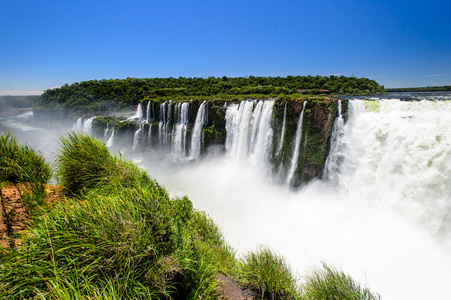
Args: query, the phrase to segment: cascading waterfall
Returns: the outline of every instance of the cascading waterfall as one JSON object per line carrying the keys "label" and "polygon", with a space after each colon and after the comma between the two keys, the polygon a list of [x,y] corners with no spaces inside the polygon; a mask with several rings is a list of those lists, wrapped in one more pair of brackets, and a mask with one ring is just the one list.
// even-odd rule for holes
{"label": "cascading waterfall", "polygon": [[[333,130],[331,137],[330,150],[330,154],[326,160],[324,177],[330,182],[337,184],[339,180],[339,176],[338,175],[340,171],[339,169],[344,158],[344,150],[343,137],[345,133],[345,123],[342,114],[341,100],[339,98],[338,103],[338,115],[334,123]],[[351,114],[353,114],[352,104],[349,108]]]}
{"label": "cascading waterfall", "polygon": [[228,107],[226,113],[226,129],[227,133],[226,142],[226,147],[227,155],[234,159],[239,160],[249,158],[251,163],[260,167],[266,168],[267,164],[268,156],[272,148],[272,143],[273,133],[271,125],[272,121],[272,113],[274,104],[273,100],[262,100],[257,102],[253,101],[242,101],[239,105],[233,104]]}
{"label": "cascading waterfall", "polygon": [[83,130],[83,117],[79,117],[73,127],[73,131],[78,132],[82,132]]}
{"label": "cascading waterfall", "polygon": [[78,132],[84,132],[88,134],[92,134],[92,125],[93,119],[96,117],[90,117],[92,118],[84,119],[83,117],[79,117],[81,118],[78,118],[73,127],[73,131]]}
{"label": "cascading waterfall", "polygon": [[172,154],[178,157],[182,157],[186,156],[186,130],[188,122],[189,103],[184,102],[182,103],[176,103],[174,111],[174,123],[172,135]]}
{"label": "cascading waterfall", "polygon": [[226,129],[227,133],[226,142],[226,150],[229,156],[235,159],[245,159],[248,155],[249,149],[249,145],[250,123],[254,105],[254,101],[242,101],[239,105],[233,104],[229,106],[226,112]]}
{"label": "cascading waterfall", "polygon": [[146,114],[146,121],[151,122],[153,122],[155,119],[154,106],[152,102],[153,101],[149,101],[147,105]]}
{"label": "cascading waterfall", "polygon": [[137,130],[136,130],[134,134],[133,145],[133,149],[135,149],[140,143],[142,141],[143,127],[144,124],[141,124]]}
{"label": "cascading waterfall", "polygon": [[115,129],[113,128],[111,135],[107,141],[106,142],[106,146],[109,148],[113,146],[114,144],[114,139]]}
{"label": "cascading waterfall", "polygon": [[83,127],[83,131],[88,134],[92,134],[92,124],[94,117],[91,117],[84,121]]}
{"label": "cascading waterfall", "polygon": [[107,126],[104,132],[103,139],[104,142],[106,143],[108,139],[107,135],[109,130],[110,124],[107,124]]}
{"label": "cascading waterfall", "polygon": [[281,128],[280,139],[278,145],[277,151],[276,154],[278,156],[280,156],[283,146],[284,139],[286,128],[286,122],[287,104],[289,102],[285,102],[283,119],[282,130]]}
{"label": "cascading waterfall", "polygon": [[303,118],[304,114],[305,108],[307,101],[304,101],[302,110],[299,118],[298,125],[296,131],[295,140],[291,162],[290,169],[289,169],[286,181],[286,182],[289,186],[292,182],[294,175],[295,172],[298,167],[298,159],[301,147],[302,131]]}
{"label": "cascading waterfall", "polygon": [[338,122],[335,145],[331,150],[327,168],[336,183],[349,192],[351,197],[390,207],[406,216],[412,217],[425,226],[434,234],[445,235],[451,245],[451,187],[449,183],[451,179],[451,141],[451,103],[447,101],[418,101],[408,102],[397,100],[389,100],[371,101],[355,100],[349,102],[349,121],[344,127]]}
{"label": "cascading waterfall", "polygon": [[202,146],[202,136],[203,132],[202,131],[204,127],[207,123],[207,103],[204,101],[199,107],[196,117],[196,118],[191,139],[191,145],[190,158],[193,159],[197,159],[200,157]]}
{"label": "cascading waterfall", "polygon": [[137,107],[136,114],[129,118],[130,120],[137,119],[139,121],[143,119],[143,110],[142,105],[140,102]]}

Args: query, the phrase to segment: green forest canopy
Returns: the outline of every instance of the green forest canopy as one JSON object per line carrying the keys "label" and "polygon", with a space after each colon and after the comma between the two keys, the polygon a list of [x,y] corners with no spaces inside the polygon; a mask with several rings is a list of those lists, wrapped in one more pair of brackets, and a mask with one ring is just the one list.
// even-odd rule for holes
{"label": "green forest canopy", "polygon": [[333,95],[368,95],[384,91],[384,87],[373,80],[362,78],[339,76],[312,76],[265,77],[228,77],[188,78],[184,77],[174,78],[136,78],[83,81],[53,89],[46,90],[38,101],[35,110],[62,111],[73,114],[80,114],[104,112],[110,109],[119,109],[151,99],[164,100],[186,100],[190,99],[209,100],[237,100],[251,97],[257,95],[261,97],[299,97],[298,90],[302,89],[306,90],[311,94],[320,94],[326,90]]}

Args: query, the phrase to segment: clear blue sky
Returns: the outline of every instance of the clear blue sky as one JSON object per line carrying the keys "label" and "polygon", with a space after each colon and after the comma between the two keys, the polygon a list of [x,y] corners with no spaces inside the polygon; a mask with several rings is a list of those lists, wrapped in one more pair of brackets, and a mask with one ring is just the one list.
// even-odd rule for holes
{"label": "clear blue sky", "polygon": [[221,1],[171,0],[107,1],[85,0],[70,1],[60,0],[0,0],[0,94],[16,94],[39,93],[46,89],[85,80],[136,77],[183,77],[323,75],[340,74],[373,79],[387,87],[451,85],[451,1],[441,0],[418,1],[384,0],[318,0],[314,1],[260,0]]}

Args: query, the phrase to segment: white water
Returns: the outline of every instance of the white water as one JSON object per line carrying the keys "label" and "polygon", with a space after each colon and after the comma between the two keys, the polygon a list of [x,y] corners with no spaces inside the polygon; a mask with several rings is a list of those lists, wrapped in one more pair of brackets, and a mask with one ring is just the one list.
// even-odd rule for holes
{"label": "white water", "polygon": [[110,148],[114,146],[114,135],[115,131],[113,128],[111,135],[107,141],[106,142],[106,147]]}
{"label": "white water", "polygon": [[293,179],[294,174],[298,166],[298,161],[300,150],[302,135],[302,131],[303,119],[305,108],[307,101],[304,101],[303,106],[303,108],[300,114],[296,131],[295,140],[295,142],[293,146],[293,155],[291,161],[290,169],[289,169],[286,181],[287,185],[290,185]]}
{"label": "white water", "polygon": [[182,157],[186,156],[186,130],[188,122],[189,102],[185,102],[183,103],[177,103],[175,106],[174,118],[175,117],[173,130],[172,133],[172,154],[177,157]]}
{"label": "white water", "polygon": [[89,118],[87,119],[83,119],[85,118],[81,117],[77,119],[77,120],[74,124],[72,130],[76,132],[84,132],[88,134],[92,134],[92,124],[94,117]]}
{"label": "white water", "polygon": [[[244,102],[239,106],[230,106],[227,112],[228,126],[227,149],[230,155],[207,158],[194,164],[174,164],[159,158],[145,157],[140,163],[168,189],[172,195],[188,195],[197,209],[206,210],[221,227],[231,245],[241,253],[253,250],[260,244],[265,244],[284,255],[300,277],[322,261],[342,269],[373,291],[380,293],[383,299],[451,299],[451,252],[449,244],[451,237],[448,216],[451,191],[450,155],[451,131],[450,102],[403,102],[392,100],[380,102],[378,111],[370,111],[372,106],[359,101],[351,101],[349,122],[340,129],[343,135],[328,162],[336,174],[337,184],[315,181],[297,192],[289,191],[285,186],[273,185],[261,169],[241,158],[250,158],[251,120],[255,103]],[[248,129],[239,128],[238,122]]]}
{"label": "white water", "polygon": [[139,145],[142,140],[142,131],[143,127],[141,124],[137,130],[136,130],[134,134],[133,145],[133,149],[134,149]]}
{"label": "white water", "polygon": [[190,158],[193,159],[199,159],[199,158],[201,154],[202,144],[202,137],[203,133],[202,130],[207,123],[207,103],[204,101],[199,107],[194,125],[193,132],[191,138],[191,145]]}
{"label": "white water", "polygon": [[278,156],[280,155],[283,147],[284,140],[286,128],[286,122],[287,104],[289,102],[285,102],[284,110],[283,121],[280,137],[276,154]]}
{"label": "white water", "polygon": [[228,157],[232,160],[242,160],[249,159],[250,163],[261,168],[267,167],[267,158],[272,146],[272,140],[273,134],[271,126],[272,116],[272,112],[274,101],[242,101],[239,105],[231,104],[226,111],[226,129],[227,133],[226,144],[226,149]]}

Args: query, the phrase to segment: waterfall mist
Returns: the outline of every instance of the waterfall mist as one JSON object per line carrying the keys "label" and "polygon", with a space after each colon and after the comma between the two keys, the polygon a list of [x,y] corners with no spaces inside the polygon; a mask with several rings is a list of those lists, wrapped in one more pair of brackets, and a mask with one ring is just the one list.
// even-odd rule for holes
{"label": "waterfall mist", "polygon": [[311,182],[298,191],[291,191],[284,185],[276,185],[264,170],[268,169],[265,160],[251,160],[255,142],[251,144],[254,121],[248,102],[232,107],[227,116],[229,129],[226,155],[211,155],[200,161],[183,163],[146,154],[138,155],[136,161],[153,175],[175,196],[188,195],[196,208],[207,212],[219,224],[231,245],[241,253],[255,249],[259,244],[264,244],[284,255],[301,277],[322,261],[341,268],[373,291],[380,293],[383,299],[447,299],[451,297],[448,287],[451,277],[451,234],[449,217],[451,168],[451,125],[450,102],[404,102],[397,100],[367,101],[355,100],[350,102],[348,123],[344,124],[341,115],[337,121],[326,171],[328,180]]}

